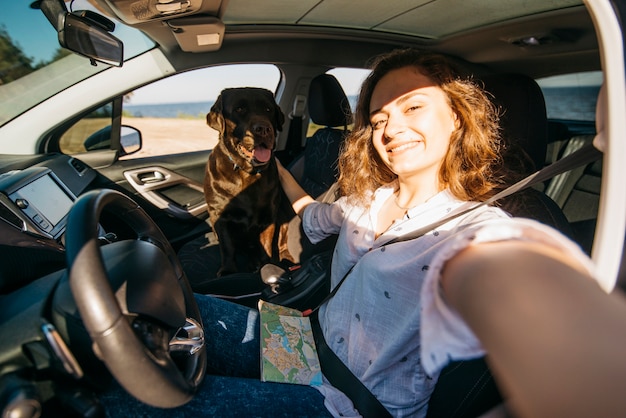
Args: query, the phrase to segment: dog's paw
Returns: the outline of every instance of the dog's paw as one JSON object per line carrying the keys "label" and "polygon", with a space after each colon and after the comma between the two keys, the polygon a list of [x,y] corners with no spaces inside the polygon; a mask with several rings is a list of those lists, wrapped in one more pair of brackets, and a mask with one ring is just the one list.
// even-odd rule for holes
{"label": "dog's paw", "polygon": [[219,278],[233,274],[238,273],[238,270],[235,268],[230,267],[232,268],[224,267],[224,266],[217,270],[216,276]]}

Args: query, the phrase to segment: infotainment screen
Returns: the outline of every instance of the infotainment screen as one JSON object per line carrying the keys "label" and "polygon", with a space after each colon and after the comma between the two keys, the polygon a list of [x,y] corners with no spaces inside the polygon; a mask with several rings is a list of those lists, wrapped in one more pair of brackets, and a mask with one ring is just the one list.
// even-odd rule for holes
{"label": "infotainment screen", "polygon": [[68,213],[73,203],[72,200],[49,175],[45,175],[20,188],[17,192],[20,198],[24,199],[28,202],[28,206],[34,208],[52,224],[52,228],[57,225],[62,218]]}

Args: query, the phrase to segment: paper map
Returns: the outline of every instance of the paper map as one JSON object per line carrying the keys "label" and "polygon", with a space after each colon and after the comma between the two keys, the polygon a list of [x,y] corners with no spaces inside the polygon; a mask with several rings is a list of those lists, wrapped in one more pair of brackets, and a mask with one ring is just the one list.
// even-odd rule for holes
{"label": "paper map", "polygon": [[302,316],[301,312],[293,309],[259,300],[259,307],[261,327],[261,380],[274,382],[299,384],[315,386],[322,384],[322,376],[318,357],[311,329],[310,318]]}

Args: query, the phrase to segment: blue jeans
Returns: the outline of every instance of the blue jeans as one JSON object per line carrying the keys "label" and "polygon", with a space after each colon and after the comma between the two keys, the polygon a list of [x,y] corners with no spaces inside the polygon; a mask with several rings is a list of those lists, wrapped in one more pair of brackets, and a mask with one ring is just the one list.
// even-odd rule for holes
{"label": "blue jeans", "polygon": [[142,403],[118,386],[101,395],[100,399],[105,408],[107,417],[192,417],[331,417],[324,405],[324,398],[317,390],[309,386],[264,382],[260,382],[260,348],[259,339],[260,333],[258,312],[243,306],[204,295],[196,295],[203,322],[207,346],[208,369],[207,374],[193,399],[185,405],[171,409],[155,408]]}

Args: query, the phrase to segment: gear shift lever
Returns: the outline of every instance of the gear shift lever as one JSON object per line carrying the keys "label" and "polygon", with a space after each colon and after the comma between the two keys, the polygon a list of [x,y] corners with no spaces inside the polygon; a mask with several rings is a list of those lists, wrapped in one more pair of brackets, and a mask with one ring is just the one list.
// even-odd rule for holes
{"label": "gear shift lever", "polygon": [[260,273],[262,280],[265,284],[269,285],[273,293],[278,293],[281,285],[289,283],[289,276],[287,271],[281,267],[273,264],[266,264],[261,268]]}

